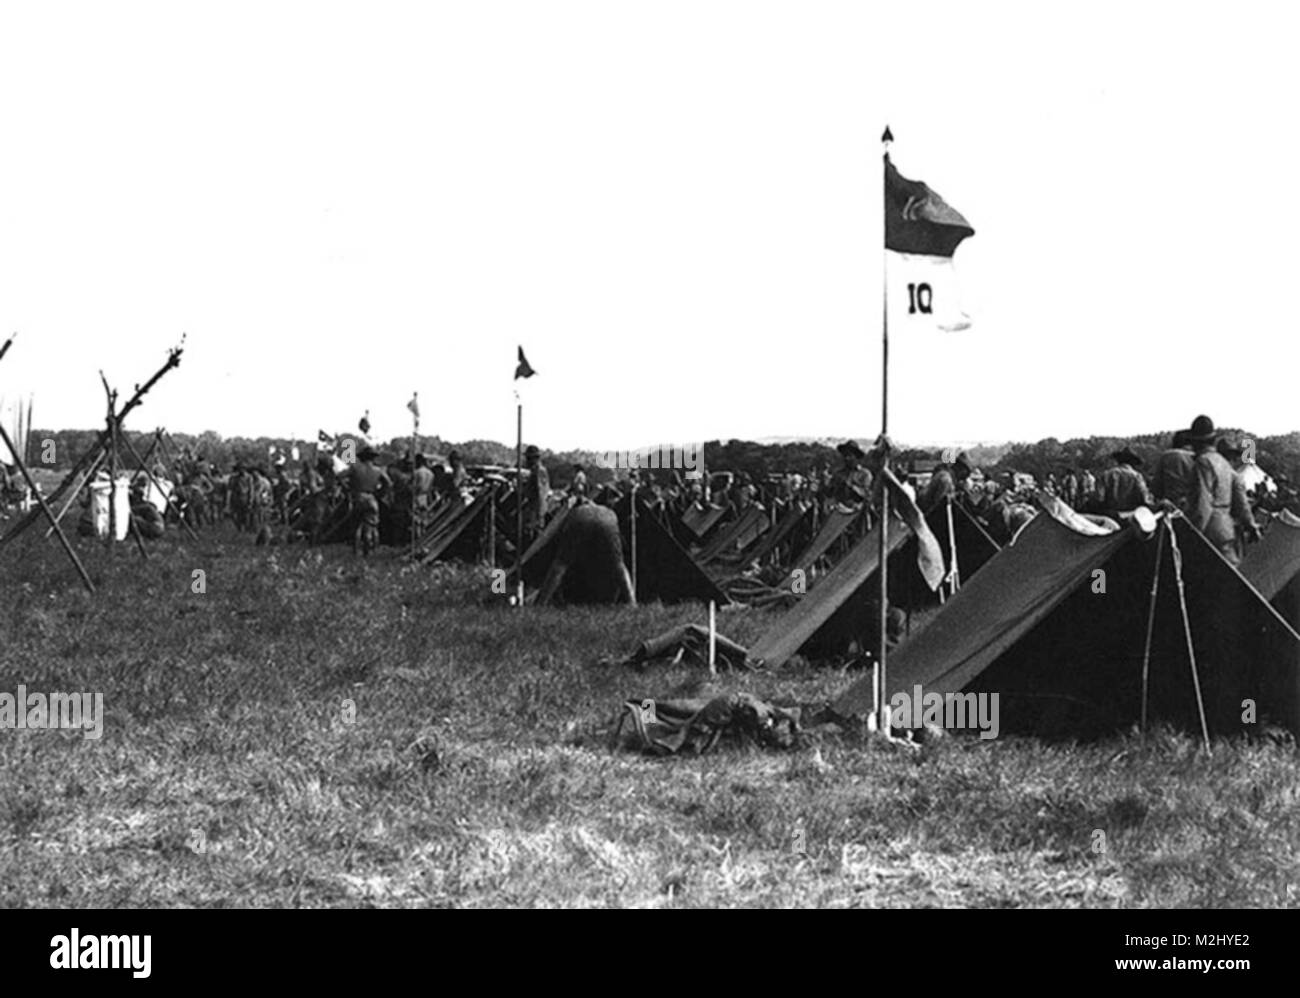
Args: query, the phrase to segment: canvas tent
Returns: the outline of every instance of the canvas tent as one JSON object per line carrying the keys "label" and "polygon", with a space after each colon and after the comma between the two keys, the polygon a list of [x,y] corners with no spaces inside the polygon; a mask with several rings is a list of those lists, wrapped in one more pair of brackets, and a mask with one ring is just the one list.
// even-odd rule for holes
{"label": "canvas tent", "polygon": [[479,554],[493,508],[493,497],[499,486],[493,482],[478,493],[468,505],[458,498],[448,504],[448,509],[437,516],[420,541],[423,551],[422,564],[444,557],[458,557],[464,560],[474,560]]}
{"label": "canvas tent", "polygon": [[817,534],[809,545],[794,561],[790,570],[807,572],[813,565],[859,517],[865,515],[865,509],[834,506],[824,520]]}
{"label": "canvas tent", "polygon": [[699,565],[706,565],[717,559],[736,555],[742,552],[771,528],[771,522],[766,512],[758,506],[750,506],[731,523],[725,526],[716,537],[703,547],[694,557]]}
{"label": "canvas tent", "polygon": [[[841,653],[853,641],[872,637],[879,623],[869,609],[878,602],[876,577],[879,565],[880,528],[878,523],[844,558],[810,587],[809,591],[763,633],[750,650],[751,660],[770,668],[778,667],[799,651],[812,655]],[[886,543],[889,566],[889,597],[891,605],[910,608],[924,605],[938,598],[922,576],[917,538],[901,520],[893,517]],[[953,531],[962,572],[967,576],[979,570],[999,549],[960,506],[954,506]],[[951,565],[952,549],[946,524],[946,507],[940,506],[925,517],[927,526],[938,543],[945,571]]]}
{"label": "canvas tent", "polygon": [[[1286,511],[1273,519],[1268,529],[1259,542],[1247,548],[1240,567],[1241,574],[1268,600],[1273,601],[1300,573],[1300,519]],[[1298,623],[1296,617],[1283,613],[1294,626]]]}
{"label": "canvas tent", "polygon": [[738,557],[733,559],[746,563],[761,562],[774,552],[782,543],[793,536],[795,530],[803,523],[811,518],[813,505],[793,501],[780,518],[774,528],[766,532],[751,549],[739,552]]}
{"label": "canvas tent", "polygon": [[[1186,640],[1190,630],[1200,694],[1211,736],[1241,730],[1244,699],[1254,700],[1261,714],[1296,730],[1300,719],[1295,666],[1300,637],[1229,563],[1181,516],[1158,518],[1154,538],[1131,526],[1108,533],[1085,533],[1050,515],[1039,515],[921,630],[891,655],[886,698],[921,687],[924,693],[999,693],[1002,730],[1089,734],[1131,724],[1141,718],[1145,648],[1154,575],[1159,572],[1148,665],[1148,718],[1199,731],[1199,704]],[[842,716],[863,716],[873,709],[872,679],[868,678],[851,687],[833,707]],[[1189,627],[1184,629],[1176,570],[1179,561]]]}
{"label": "canvas tent", "polygon": [[704,505],[693,502],[681,516],[680,523],[685,530],[698,541],[703,541],[726,514],[728,507],[724,506]]}
{"label": "canvas tent", "polygon": [[[636,593],[639,602],[660,601],[669,603],[695,599],[725,604],[730,602],[717,586],[672,537],[639,496],[636,523],[637,556]],[[568,512],[566,506],[555,514],[521,560],[521,569],[525,583],[532,587],[540,586],[550,566],[558,536]],[[631,564],[631,499],[625,495],[615,506],[619,519],[625,563]]]}

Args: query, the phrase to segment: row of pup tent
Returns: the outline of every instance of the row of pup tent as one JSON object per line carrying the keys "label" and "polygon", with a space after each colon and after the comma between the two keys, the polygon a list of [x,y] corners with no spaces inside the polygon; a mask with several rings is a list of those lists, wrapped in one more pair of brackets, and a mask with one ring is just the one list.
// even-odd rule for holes
{"label": "row of pup tent", "polygon": [[[869,608],[878,605],[878,577],[881,526],[879,522],[826,574],[807,581],[808,591],[768,627],[748,651],[753,667],[778,668],[798,652],[813,657],[841,655],[855,643],[864,648],[873,648],[879,622]],[[888,564],[887,585],[890,605],[912,611],[930,607],[940,599],[945,588],[935,582],[935,557],[928,545],[937,545],[940,583],[973,575],[999,551],[998,545],[959,503],[945,503],[932,509],[923,519],[924,531],[915,529],[897,515],[892,516],[886,543]],[[841,534],[854,517],[846,512],[825,521]],[[805,573],[812,560],[798,559],[785,588],[791,588],[796,573]],[[913,503],[907,517],[920,517]]]}
{"label": "row of pup tent", "polygon": [[[1084,736],[1138,723],[1162,722],[1210,736],[1234,734],[1270,721],[1300,733],[1300,633],[1180,514],[1135,517],[1125,527],[1084,522],[1058,501],[1027,524],[1005,548],[951,598],[932,620],[890,655],[885,700],[892,704],[898,694],[998,694],[1002,730]],[[874,680],[870,676],[849,688],[832,707],[842,718],[864,717],[874,709]],[[1284,573],[1266,573],[1261,562],[1257,578],[1280,579]]]}

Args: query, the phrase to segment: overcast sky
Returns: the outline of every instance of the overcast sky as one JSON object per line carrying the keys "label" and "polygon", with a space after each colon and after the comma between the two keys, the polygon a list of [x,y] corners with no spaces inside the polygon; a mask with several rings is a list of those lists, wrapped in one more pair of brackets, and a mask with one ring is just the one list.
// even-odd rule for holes
{"label": "overcast sky", "polygon": [[1300,226],[1296,29],[1283,4],[1145,5],[945,4],[618,2],[5,4],[0,7],[0,335],[20,334],[0,369],[0,396],[34,395],[37,426],[88,427],[103,420],[99,368],[127,394],[187,332],[185,359],[139,409],[134,428],[306,437],[351,429],[366,408],[380,438],[410,432],[405,402],[418,390],[426,433],[514,441],[514,350],[521,343],[539,374],[526,385],[525,438],[543,446],[604,448],[734,437],[874,435],[880,430],[881,130],[891,125],[898,169],[932,186],[976,228],[955,257],[971,329],[892,336],[890,433],[899,441],[938,443],[1140,432],[1187,424],[1198,412],[1266,434],[1300,428],[1292,403],[1300,349],[1290,302]]}

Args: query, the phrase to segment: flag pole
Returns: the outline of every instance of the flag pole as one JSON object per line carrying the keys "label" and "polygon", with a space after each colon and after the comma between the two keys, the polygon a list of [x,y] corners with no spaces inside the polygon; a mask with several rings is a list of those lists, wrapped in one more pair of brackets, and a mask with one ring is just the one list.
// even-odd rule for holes
{"label": "flag pole", "polygon": [[522,573],[524,509],[523,511],[524,493],[522,475],[522,399],[516,390],[517,413],[516,478],[515,482],[516,494],[516,569],[518,604],[522,608],[525,593]]}
{"label": "flag pole", "polygon": [[[888,320],[888,251],[885,247],[885,234],[882,229],[882,390],[880,480],[880,504],[878,561],[879,591],[878,675],[877,730],[887,736],[890,734],[887,686],[887,636],[888,614],[887,591],[887,537],[889,526],[889,492],[886,478],[889,472],[888,427],[888,371],[889,349]],[[882,136],[884,151],[884,163],[888,164],[888,150],[893,138],[888,126]],[[887,180],[887,172],[882,177],[882,220],[886,207],[884,197]]]}
{"label": "flag pole", "polygon": [[418,444],[419,413],[418,408],[418,392],[414,392],[412,400],[413,429],[410,458],[410,478],[411,486],[409,490],[411,499],[410,522],[410,555],[413,559],[415,555],[417,534],[416,511],[416,495],[414,485],[414,477],[416,469],[416,455]]}

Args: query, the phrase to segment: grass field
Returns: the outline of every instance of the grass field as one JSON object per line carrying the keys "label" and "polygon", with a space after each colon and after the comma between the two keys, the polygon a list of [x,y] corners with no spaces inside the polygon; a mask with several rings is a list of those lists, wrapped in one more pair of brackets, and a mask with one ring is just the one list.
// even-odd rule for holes
{"label": "grass field", "polygon": [[[173,537],[152,545],[147,563],[129,546],[78,545],[100,592],[87,595],[57,547],[32,533],[0,554],[0,691],[92,691],[104,694],[105,730],[97,741],[70,732],[0,730],[0,903],[9,906],[1295,906],[1300,897],[1300,779],[1295,746],[1222,741],[1208,759],[1186,735],[1124,736],[1088,745],[948,738],[914,752],[824,726],[786,753],[729,745],[701,758],[651,759],[612,747],[606,734],[624,699],[709,693],[698,668],[653,666],[643,673],[599,663],[672,624],[704,619],[700,606],[553,610],[491,606],[483,569],[406,567],[388,550],[365,564],[344,549],[254,548],[248,538],[211,530],[201,546]],[[720,675],[714,688],[822,705],[854,677],[797,665],[774,674]],[[721,629],[743,643],[767,620],[758,610],[721,614]],[[206,594],[191,591],[195,569],[206,572]]]}

